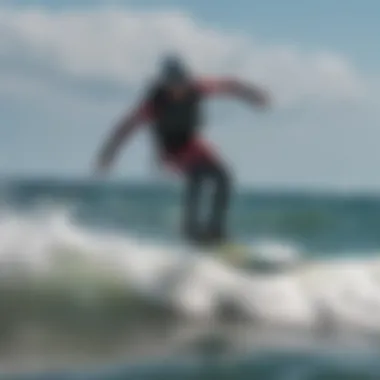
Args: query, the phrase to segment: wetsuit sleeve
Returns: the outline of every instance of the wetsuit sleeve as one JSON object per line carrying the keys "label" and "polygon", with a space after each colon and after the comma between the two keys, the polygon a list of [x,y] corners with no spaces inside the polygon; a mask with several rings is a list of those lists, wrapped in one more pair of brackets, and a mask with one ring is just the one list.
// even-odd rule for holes
{"label": "wetsuit sleeve", "polygon": [[140,104],[136,108],[121,119],[115,127],[113,131],[106,141],[100,152],[98,164],[99,167],[107,167],[113,160],[120,147],[130,136],[133,131],[139,126],[151,121],[153,117],[152,108],[149,102],[145,101]]}
{"label": "wetsuit sleeve", "polygon": [[205,79],[197,81],[197,85],[201,92],[206,96],[212,96],[223,95],[234,96],[248,101],[260,105],[268,105],[268,98],[264,90],[254,85],[241,82],[239,80],[228,78],[224,79]]}

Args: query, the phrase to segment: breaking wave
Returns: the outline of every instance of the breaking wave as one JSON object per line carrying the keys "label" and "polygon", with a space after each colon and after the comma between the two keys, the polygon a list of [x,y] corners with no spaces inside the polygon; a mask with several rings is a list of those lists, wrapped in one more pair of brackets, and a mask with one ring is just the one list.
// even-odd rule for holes
{"label": "breaking wave", "polygon": [[[380,260],[373,255],[369,258],[335,258],[305,261],[300,259],[290,268],[269,273],[236,267],[220,258],[179,246],[78,225],[70,217],[70,213],[63,210],[40,211],[27,213],[1,212],[0,217],[0,235],[1,291],[3,300],[10,296],[14,297],[14,308],[4,307],[2,319],[12,312],[8,323],[16,323],[15,313],[20,309],[23,320],[50,312],[53,304],[66,311],[55,316],[61,318],[76,305],[91,310],[98,318],[100,310],[105,319],[113,316],[128,322],[128,317],[140,321],[143,316],[150,319],[164,318],[187,321],[218,320],[225,314],[220,310],[231,309],[236,317],[255,324],[313,329],[326,328],[340,330],[380,331]],[[266,253],[270,260],[278,260],[279,252],[292,252],[302,258],[303,252],[296,252],[294,247],[282,247],[277,243],[255,245],[257,251]],[[150,310],[155,310],[153,318]]]}

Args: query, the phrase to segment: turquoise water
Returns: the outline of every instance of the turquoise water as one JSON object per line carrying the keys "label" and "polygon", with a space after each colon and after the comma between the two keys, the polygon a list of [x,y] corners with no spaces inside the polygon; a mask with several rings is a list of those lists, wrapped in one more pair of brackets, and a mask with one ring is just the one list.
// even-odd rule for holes
{"label": "turquoise water", "polygon": [[[276,258],[289,254],[296,263],[308,262],[306,266],[296,266],[287,272],[265,275],[250,273],[183,247],[179,238],[180,205],[181,195],[179,190],[145,185],[104,184],[76,181],[19,180],[3,182],[0,188],[0,280],[0,342],[0,372],[5,368],[16,379],[187,379],[251,379],[256,377],[270,379],[374,379],[380,377],[377,355],[380,326],[380,233],[380,196],[265,192],[239,192],[234,199],[230,217],[231,230],[235,239],[257,247]],[[24,352],[18,352],[19,333],[32,325],[44,339],[29,338]],[[211,329],[223,343],[220,350],[199,348],[199,340],[206,339]],[[55,365],[49,355],[52,351],[73,356]],[[27,362],[33,355],[39,358],[40,365],[33,365],[34,377]],[[87,352],[83,359],[72,362],[81,352]],[[64,335],[66,348],[59,350]],[[53,367],[65,368],[57,372],[50,372]],[[87,366],[91,357],[97,365]]]}
{"label": "turquoise water", "polygon": [[146,365],[129,366],[125,365],[109,366],[96,371],[62,371],[39,374],[33,377],[27,376],[14,377],[15,380],[44,379],[42,380],[58,379],[62,380],[81,379],[107,380],[172,379],[206,380],[211,379],[233,379],[242,380],[256,378],[272,380],[283,379],[299,379],[318,380],[322,379],[373,380],[377,380],[380,369],[377,356],[371,355],[362,356],[355,353],[332,354],[329,352],[262,352],[262,353],[241,359],[231,360],[229,362],[216,360],[207,362],[197,361],[190,362],[181,358],[171,362],[157,363]]}
{"label": "turquoise water", "polygon": [[[313,194],[298,192],[256,192],[242,191],[234,198],[230,215],[230,224],[232,235],[238,239],[267,238],[293,241],[304,246],[308,251],[321,252],[362,249],[378,249],[380,245],[379,225],[380,217],[380,196]],[[21,209],[47,203],[58,204],[74,208],[75,217],[82,223],[122,231],[152,235],[165,239],[176,239],[178,235],[177,225],[180,220],[181,191],[168,188],[143,185],[127,186],[120,184],[99,184],[80,182],[41,180],[15,181],[4,186],[2,201],[14,208]]]}

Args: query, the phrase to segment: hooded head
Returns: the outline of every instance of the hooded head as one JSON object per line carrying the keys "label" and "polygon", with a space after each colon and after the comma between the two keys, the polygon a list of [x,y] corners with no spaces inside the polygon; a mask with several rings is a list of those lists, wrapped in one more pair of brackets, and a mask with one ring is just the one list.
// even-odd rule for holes
{"label": "hooded head", "polygon": [[178,56],[174,55],[170,55],[165,57],[162,61],[160,69],[160,74],[159,78],[161,83],[166,87],[176,89],[185,87],[190,82],[191,76],[189,71],[185,64]]}

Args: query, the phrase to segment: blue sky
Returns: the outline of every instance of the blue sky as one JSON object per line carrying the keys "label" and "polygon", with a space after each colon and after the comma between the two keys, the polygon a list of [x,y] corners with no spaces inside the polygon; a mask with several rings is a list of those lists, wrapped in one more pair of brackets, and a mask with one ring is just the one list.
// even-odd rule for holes
{"label": "blue sky", "polygon": [[[380,177],[378,173],[380,127],[379,94],[380,56],[376,40],[380,32],[380,3],[373,0],[339,2],[335,1],[268,0],[262,1],[235,0],[233,4],[223,1],[160,1],[156,0],[122,1],[44,1],[0,0],[0,109],[2,117],[0,128],[0,173],[6,175],[89,176],[95,153],[101,141],[121,114],[131,108],[154,71],[156,60],[162,51],[177,49],[186,56],[196,72],[208,75],[235,75],[267,87],[273,96],[273,109],[266,113],[257,113],[233,101],[215,101],[207,105],[209,124],[206,134],[231,162],[239,182],[247,186],[352,190],[380,190]],[[154,172],[148,134],[141,132],[124,150],[112,174],[116,178],[152,178]]]}

